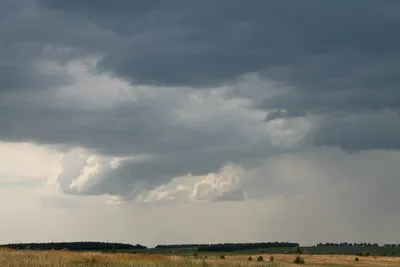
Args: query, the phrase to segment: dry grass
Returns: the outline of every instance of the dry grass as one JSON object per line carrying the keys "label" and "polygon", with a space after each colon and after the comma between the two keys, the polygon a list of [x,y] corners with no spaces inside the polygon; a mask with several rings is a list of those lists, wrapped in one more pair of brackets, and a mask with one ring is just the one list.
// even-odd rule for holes
{"label": "dry grass", "polygon": [[[375,266],[400,267],[400,258],[388,257],[362,257],[358,256],[359,260],[357,263],[355,260],[356,256],[338,255],[301,255],[304,259],[307,266],[324,266],[337,267],[341,266],[346,267],[360,266],[364,267]],[[294,259],[295,255],[283,254],[282,255],[274,254],[274,258],[277,263],[281,263],[292,264]],[[244,260],[248,257],[240,256],[234,256],[233,258],[240,260]],[[266,254],[261,256],[267,261],[270,255]],[[253,256],[253,260],[257,258]],[[299,266],[298,264],[293,266]]]}
{"label": "dry grass", "polygon": [[[19,251],[18,250],[0,250],[0,267],[84,267],[88,266],[95,267],[127,267],[131,266],[178,267],[215,267],[223,267],[232,266],[236,267],[277,266],[286,267],[299,265],[293,264],[294,255],[274,255],[275,263],[268,262],[269,255],[262,255],[266,261],[261,264],[255,261],[258,255],[253,257],[253,261],[249,262],[246,256],[230,256],[223,260],[218,259],[214,256],[207,259],[191,259],[178,256],[169,256],[142,254],[113,254],[91,253],[72,252],[56,251]],[[305,255],[306,266],[361,266],[365,267],[370,266],[400,266],[400,259],[387,257],[366,257],[368,258],[361,257],[359,262],[354,261],[355,256],[333,256],[315,255],[313,256]]]}

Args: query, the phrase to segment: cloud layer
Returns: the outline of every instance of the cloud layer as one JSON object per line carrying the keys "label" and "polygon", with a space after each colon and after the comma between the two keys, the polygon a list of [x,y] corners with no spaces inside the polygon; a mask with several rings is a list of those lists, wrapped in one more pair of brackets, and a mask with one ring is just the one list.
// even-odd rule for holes
{"label": "cloud layer", "polygon": [[[240,201],[280,194],[293,195],[306,190],[299,184],[286,184],[280,173],[266,163],[271,159],[312,149],[332,149],[338,147],[344,151],[362,153],[400,149],[400,81],[397,74],[400,64],[398,26],[400,15],[400,4],[393,1],[337,1],[330,3],[319,1],[282,1],[278,3],[254,0],[248,3],[241,1],[147,1],[143,3],[120,1],[116,4],[109,1],[35,0],[9,0],[0,2],[0,140],[7,142],[28,142],[50,146],[61,153],[57,174],[51,180],[63,194],[88,196],[111,195],[118,201],[127,200],[144,203],[175,200],[182,202],[223,201]],[[391,180],[384,180],[382,194],[390,189]],[[349,181],[357,183],[362,181],[350,175]],[[350,172],[363,173],[359,167]],[[316,171],[322,166],[313,165]]]}

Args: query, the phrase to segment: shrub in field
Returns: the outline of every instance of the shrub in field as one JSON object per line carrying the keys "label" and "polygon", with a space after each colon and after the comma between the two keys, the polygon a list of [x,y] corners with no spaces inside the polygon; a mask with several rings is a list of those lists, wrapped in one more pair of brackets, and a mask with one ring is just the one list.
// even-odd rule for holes
{"label": "shrub in field", "polygon": [[262,262],[264,260],[262,256],[259,256],[257,259],[258,262]]}
{"label": "shrub in field", "polygon": [[359,258],[357,257],[356,256],[355,261],[359,261]]}
{"label": "shrub in field", "polygon": [[252,261],[252,257],[250,255],[248,258],[248,261]]}
{"label": "shrub in field", "polygon": [[274,256],[270,256],[269,258],[270,262],[273,262],[274,260]]}
{"label": "shrub in field", "polygon": [[225,257],[222,253],[222,256],[221,254],[219,258],[221,259],[225,259]]}
{"label": "shrub in field", "polygon": [[297,264],[305,264],[305,262],[304,258],[303,258],[299,256],[298,256],[294,259],[294,263]]}
{"label": "shrub in field", "polygon": [[362,254],[362,256],[366,257],[370,256],[370,253],[368,251],[364,251]]}

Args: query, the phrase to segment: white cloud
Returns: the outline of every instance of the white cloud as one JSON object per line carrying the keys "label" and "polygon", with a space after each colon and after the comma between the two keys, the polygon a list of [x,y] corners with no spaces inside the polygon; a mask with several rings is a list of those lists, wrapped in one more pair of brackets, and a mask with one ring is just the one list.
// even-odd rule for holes
{"label": "white cloud", "polygon": [[245,193],[241,185],[241,176],[245,171],[241,168],[232,164],[228,164],[219,171],[215,173],[211,173],[207,175],[201,176],[185,175],[187,176],[177,177],[168,183],[160,186],[152,190],[142,192],[134,199],[140,203],[147,204],[184,203],[200,203],[216,201],[244,201]]}
{"label": "white cloud", "polygon": [[[240,183],[241,176],[244,172],[242,169],[231,165],[226,165],[228,166],[224,166],[220,172],[214,174],[210,174],[204,177],[197,182],[194,186],[191,196],[195,201],[214,200],[221,198],[225,200],[243,200],[244,198]],[[236,193],[239,191],[239,194]]]}

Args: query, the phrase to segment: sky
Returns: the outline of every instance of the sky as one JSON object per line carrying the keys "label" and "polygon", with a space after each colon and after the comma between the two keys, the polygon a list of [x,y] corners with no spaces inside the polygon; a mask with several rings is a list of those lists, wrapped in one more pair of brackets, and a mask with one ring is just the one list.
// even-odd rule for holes
{"label": "sky", "polygon": [[66,0],[1,0],[0,5],[0,228],[0,242],[95,241],[123,242],[153,246],[157,244],[280,241],[314,244],[318,242],[360,242],[395,243],[399,242],[400,202],[400,74],[399,1],[339,0],[335,1],[193,0],[146,1]]}

